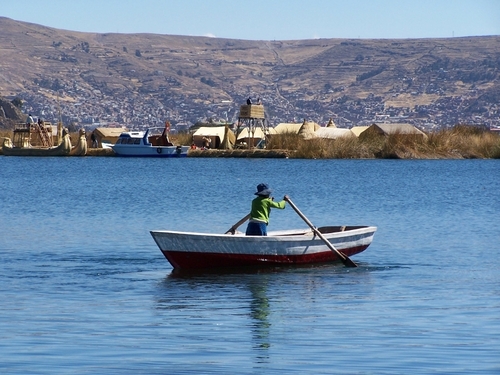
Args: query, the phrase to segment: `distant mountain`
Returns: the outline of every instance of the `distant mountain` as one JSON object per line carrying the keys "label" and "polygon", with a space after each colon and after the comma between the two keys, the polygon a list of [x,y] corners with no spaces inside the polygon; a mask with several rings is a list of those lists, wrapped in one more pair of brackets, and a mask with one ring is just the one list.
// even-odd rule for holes
{"label": "distant mountain", "polygon": [[98,34],[61,30],[0,17],[0,95],[10,100],[17,97],[24,101],[24,110],[48,119],[62,117],[65,123],[115,122],[129,126],[162,124],[168,118],[174,125],[189,124],[209,118],[216,120],[237,120],[240,104],[244,104],[247,98],[262,98],[270,125],[306,118],[324,125],[332,117],[339,127],[381,121],[409,122],[423,127],[448,126],[460,123],[497,124],[500,99],[500,36],[430,39],[325,39],[282,41],[254,41],[201,37],[148,34]]}

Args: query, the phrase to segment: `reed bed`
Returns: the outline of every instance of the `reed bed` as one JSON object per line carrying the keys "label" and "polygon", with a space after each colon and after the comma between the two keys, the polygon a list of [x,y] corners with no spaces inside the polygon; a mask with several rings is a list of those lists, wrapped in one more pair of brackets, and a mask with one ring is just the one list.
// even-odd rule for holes
{"label": "reed bed", "polygon": [[304,139],[296,134],[273,135],[267,145],[267,149],[272,150],[282,149],[295,151],[292,157],[299,158],[315,159],[326,158],[344,159],[363,158],[399,159],[445,159],[500,158],[500,135],[490,131],[471,126],[460,125],[453,128],[430,133],[426,137],[404,134],[394,134],[387,136],[374,135],[360,139],[355,137],[349,137],[333,139],[316,138]]}

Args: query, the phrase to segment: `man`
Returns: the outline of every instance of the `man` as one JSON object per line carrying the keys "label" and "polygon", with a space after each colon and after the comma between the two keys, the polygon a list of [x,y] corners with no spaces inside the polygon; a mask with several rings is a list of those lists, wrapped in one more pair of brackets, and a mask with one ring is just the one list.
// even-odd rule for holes
{"label": "man", "polygon": [[94,133],[93,131],[91,134],[92,148],[98,148],[98,143],[97,138]]}
{"label": "man", "polygon": [[27,123],[25,124],[30,125],[34,124],[34,120],[31,114],[29,114],[27,119]]}
{"label": "man", "polygon": [[251,207],[250,217],[246,232],[247,235],[267,236],[267,224],[268,226],[271,208],[284,209],[288,196],[285,195],[283,200],[279,202],[274,202],[273,198],[269,197],[272,191],[267,184],[263,183],[257,185],[257,192],[254,194],[258,196],[253,199]]}

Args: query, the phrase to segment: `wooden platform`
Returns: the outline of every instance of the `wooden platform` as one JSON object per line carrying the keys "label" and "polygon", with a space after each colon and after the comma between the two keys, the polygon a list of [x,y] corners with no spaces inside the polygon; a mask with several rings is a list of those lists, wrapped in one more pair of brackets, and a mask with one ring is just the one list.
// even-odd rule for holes
{"label": "wooden platform", "polygon": [[241,105],[240,108],[240,113],[239,118],[252,119],[264,119],[265,117],[264,110],[264,106],[262,105],[256,105],[253,104],[249,105]]}

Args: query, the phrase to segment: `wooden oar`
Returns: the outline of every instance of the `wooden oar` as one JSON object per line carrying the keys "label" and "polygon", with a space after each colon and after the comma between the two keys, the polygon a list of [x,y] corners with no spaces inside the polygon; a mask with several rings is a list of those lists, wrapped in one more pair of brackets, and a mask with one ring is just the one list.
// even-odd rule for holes
{"label": "wooden oar", "polygon": [[336,249],[310,221],[307,218],[295,205],[288,196],[285,196],[285,199],[301,218],[305,221],[318,237],[320,237],[330,249],[330,250],[334,252],[339,256],[343,263],[347,267],[357,267],[356,263],[354,263],[351,259],[341,252]]}
{"label": "wooden oar", "polygon": [[236,229],[246,221],[250,218],[250,213],[245,216],[245,217],[240,220],[229,229],[225,234],[227,234],[232,233],[230,234],[235,234]]}

